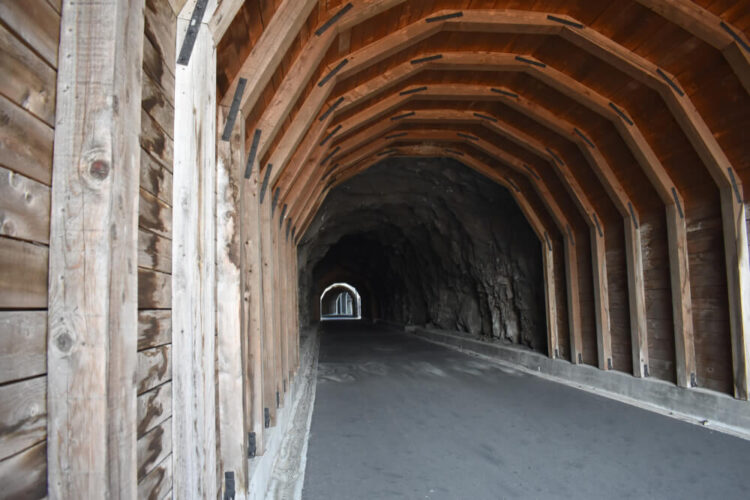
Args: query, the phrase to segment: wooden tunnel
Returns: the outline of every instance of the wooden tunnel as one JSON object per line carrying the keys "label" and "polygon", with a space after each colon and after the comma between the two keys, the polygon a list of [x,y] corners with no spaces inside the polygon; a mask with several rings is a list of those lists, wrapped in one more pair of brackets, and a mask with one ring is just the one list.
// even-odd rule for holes
{"label": "wooden tunnel", "polygon": [[388,157],[450,157],[508,189],[539,239],[544,268],[544,293],[549,357],[701,391],[747,401],[750,394],[750,248],[744,186],[750,182],[750,2],[722,0],[629,0],[606,2],[487,0],[25,0],[0,0],[0,483],[9,498],[209,498],[226,489],[225,472],[232,471],[239,499],[251,494],[247,455],[261,457],[279,438],[278,415],[287,404],[301,364],[297,248],[331,190]]}

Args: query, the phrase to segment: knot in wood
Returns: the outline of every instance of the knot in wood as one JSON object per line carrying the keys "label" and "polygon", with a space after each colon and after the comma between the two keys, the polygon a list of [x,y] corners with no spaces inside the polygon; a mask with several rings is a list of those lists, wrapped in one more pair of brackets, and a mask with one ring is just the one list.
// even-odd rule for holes
{"label": "knot in wood", "polygon": [[55,341],[56,346],[61,352],[65,354],[69,353],[71,349],[73,344],[73,340],[67,331],[63,331],[63,332],[56,336]]}
{"label": "knot in wood", "polygon": [[98,159],[91,162],[89,169],[90,175],[95,179],[101,181],[105,180],[108,176],[110,171],[110,166],[108,162],[104,160]]}

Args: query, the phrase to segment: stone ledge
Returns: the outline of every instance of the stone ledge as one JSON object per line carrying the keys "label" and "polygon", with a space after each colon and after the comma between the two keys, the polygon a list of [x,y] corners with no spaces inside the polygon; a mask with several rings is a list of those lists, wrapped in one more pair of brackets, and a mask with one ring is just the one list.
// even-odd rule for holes
{"label": "stone ledge", "polygon": [[471,354],[481,356],[495,362],[518,370],[626,403],[651,411],[750,440],[750,403],[713,391],[697,388],[689,389],[679,387],[671,383],[651,378],[641,379],[621,372],[605,371],[586,365],[575,365],[563,360],[549,358],[543,355],[522,348],[486,342],[445,331],[408,326],[405,331],[428,341]]}

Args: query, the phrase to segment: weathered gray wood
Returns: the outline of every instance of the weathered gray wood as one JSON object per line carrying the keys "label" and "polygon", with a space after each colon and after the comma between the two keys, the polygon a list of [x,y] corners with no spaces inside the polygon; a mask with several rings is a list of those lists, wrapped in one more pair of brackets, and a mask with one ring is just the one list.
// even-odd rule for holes
{"label": "weathered gray wood", "polygon": [[156,51],[165,63],[164,69],[174,75],[174,61],[176,61],[176,42],[175,38],[176,28],[176,16],[167,2],[160,0],[146,0],[145,5],[145,35],[153,45]]}
{"label": "weathered gray wood", "polygon": [[53,146],[53,129],[46,124],[0,94],[0,165],[47,185],[51,184],[51,173]]}
{"label": "weathered gray wood", "polygon": [[139,481],[144,478],[153,470],[169,455],[172,448],[172,418],[166,420],[160,425],[154,428],[138,440],[137,445],[137,476]]}
{"label": "weathered gray wood", "polygon": [[172,334],[171,321],[171,310],[140,310],[138,316],[138,349],[141,350],[148,348],[171,343]]}
{"label": "weathered gray wood", "polygon": [[24,109],[41,119],[49,126],[54,127],[56,72],[37,55],[4,27],[0,24],[0,73],[3,77],[0,81],[0,93]]}
{"label": "weathered gray wood", "polygon": [[276,393],[278,386],[278,382],[276,365],[277,331],[275,326],[274,303],[273,250],[271,213],[272,195],[269,188],[260,207],[260,234],[262,269],[262,277],[263,325],[263,355],[262,353],[264,378],[263,405],[269,410],[271,425],[276,425]]}
{"label": "weathered gray wood", "polygon": [[144,74],[142,85],[142,105],[143,109],[159,126],[166,134],[169,138],[173,138],[174,124],[174,116],[173,97],[166,95],[164,90],[148,75]]}
{"label": "weathered gray wood", "polygon": [[0,311],[0,384],[14,380],[21,379],[43,374],[46,372],[46,346],[47,316],[46,311]]}
{"label": "weathered gray wood", "polygon": [[138,352],[137,359],[138,363],[136,379],[137,379],[137,393],[141,394],[171,379],[172,373],[172,362],[171,345],[167,344],[162,346],[144,350]]}
{"label": "weathered gray wood", "polygon": [[0,484],[2,484],[2,492],[3,498],[12,499],[33,499],[44,498],[47,493],[47,449],[46,442],[42,442],[37,445],[27,449],[21,453],[7,459],[0,461]]}
{"label": "weathered gray wood", "polygon": [[110,0],[96,3],[66,2],[62,15],[58,79],[50,237],[50,275],[48,332],[48,439],[49,494],[51,498],[136,498],[136,395],[135,391],[137,327],[137,205],[140,150],[138,136],[140,130],[143,0]]}
{"label": "weathered gray wood", "polygon": [[171,275],[146,269],[138,269],[138,309],[167,309],[171,307]]}
{"label": "weathered gray wood", "polygon": [[[241,123],[234,130],[229,142],[217,139],[217,168],[216,285],[222,297],[217,302],[217,371],[219,451],[217,458],[219,462],[219,472],[234,471],[236,491],[243,495],[247,488],[246,468],[247,454],[247,442],[246,437],[249,427],[245,421],[244,386],[245,378],[244,333],[242,329],[243,300],[241,284],[240,189],[243,179],[245,158],[244,151],[244,128]],[[227,108],[219,107],[218,123],[226,122]]]}
{"label": "weathered gray wood", "polygon": [[139,195],[139,217],[138,222],[139,226],[165,237],[170,238],[172,231],[172,208],[149,193],[141,189]]}
{"label": "weathered gray wood", "polygon": [[47,283],[48,251],[47,247],[0,236],[0,308],[11,309],[18,309],[47,308]]}
{"label": "weathered gray wood", "polygon": [[171,171],[160,164],[142,149],[141,154],[140,187],[165,203],[171,206],[172,194],[172,175]]}
{"label": "weathered gray wood", "polygon": [[171,253],[171,247],[172,243],[170,239],[164,238],[152,232],[141,229],[138,235],[138,266],[144,268],[159,271],[170,275],[172,266]]}
{"label": "weathered gray wood", "polygon": [[46,401],[46,377],[42,376],[18,382],[0,386],[0,458],[5,458],[17,453],[45,439],[46,433],[47,416]]}
{"label": "weathered gray wood", "polygon": [[245,309],[243,313],[243,330],[247,339],[245,405],[251,429],[256,435],[257,454],[261,455],[264,451],[263,390],[264,385],[263,360],[263,335],[262,272],[260,230],[259,193],[260,187],[258,169],[253,169],[249,179],[242,180],[240,197],[242,254],[242,272],[243,302]]}
{"label": "weathered gray wood", "polygon": [[49,187],[10,170],[0,167],[0,234],[43,243],[49,243],[50,192]]}
{"label": "weathered gray wood", "polygon": [[167,382],[152,389],[138,396],[137,403],[138,426],[137,435],[140,437],[153,428],[158,425],[172,415],[172,389],[171,382]]}
{"label": "weathered gray wood", "polygon": [[60,25],[60,15],[44,0],[26,0],[22,2],[16,1],[6,1],[0,2],[0,19],[6,24],[23,40],[42,56],[47,63],[53,68],[57,67],[57,56]]}
{"label": "weathered gray wood", "polygon": [[173,141],[150,115],[142,109],[140,140],[141,145],[149,154],[166,168],[171,170],[174,156],[173,145]]}
{"label": "weathered gray wood", "polygon": [[143,45],[143,69],[145,74],[147,74],[164,89],[165,95],[174,96],[175,86],[175,79],[172,70],[174,66],[174,59],[172,62],[164,60],[158,50],[148,38],[144,38]]}
{"label": "weathered gray wood", "polygon": [[138,498],[152,500],[160,500],[164,498],[173,498],[169,495],[172,485],[172,456],[170,454],[139,482],[138,489]]}
{"label": "weathered gray wood", "polygon": [[[207,498],[217,496],[216,464],[215,361],[214,337],[216,329],[215,264],[215,218],[216,56],[214,45],[206,24],[201,24],[189,64],[176,68],[174,190],[173,259],[181,261],[173,270],[172,304],[173,310],[173,408],[178,409],[172,416],[174,437],[173,458],[173,493],[175,498]],[[180,45],[189,21],[179,17],[177,46]]]}

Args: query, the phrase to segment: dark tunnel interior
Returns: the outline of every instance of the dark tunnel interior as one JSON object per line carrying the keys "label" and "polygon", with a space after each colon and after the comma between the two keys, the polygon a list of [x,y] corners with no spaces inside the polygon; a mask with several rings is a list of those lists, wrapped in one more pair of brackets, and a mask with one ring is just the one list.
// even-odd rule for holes
{"label": "dark tunnel interior", "polygon": [[304,326],[318,322],[321,293],[332,283],[347,282],[361,294],[363,320],[388,322],[463,332],[476,336],[506,340],[545,353],[547,348],[542,261],[540,242],[514,200],[505,188],[458,162],[448,158],[389,158],[332,189],[301,241],[298,254],[299,266],[300,321]]}

